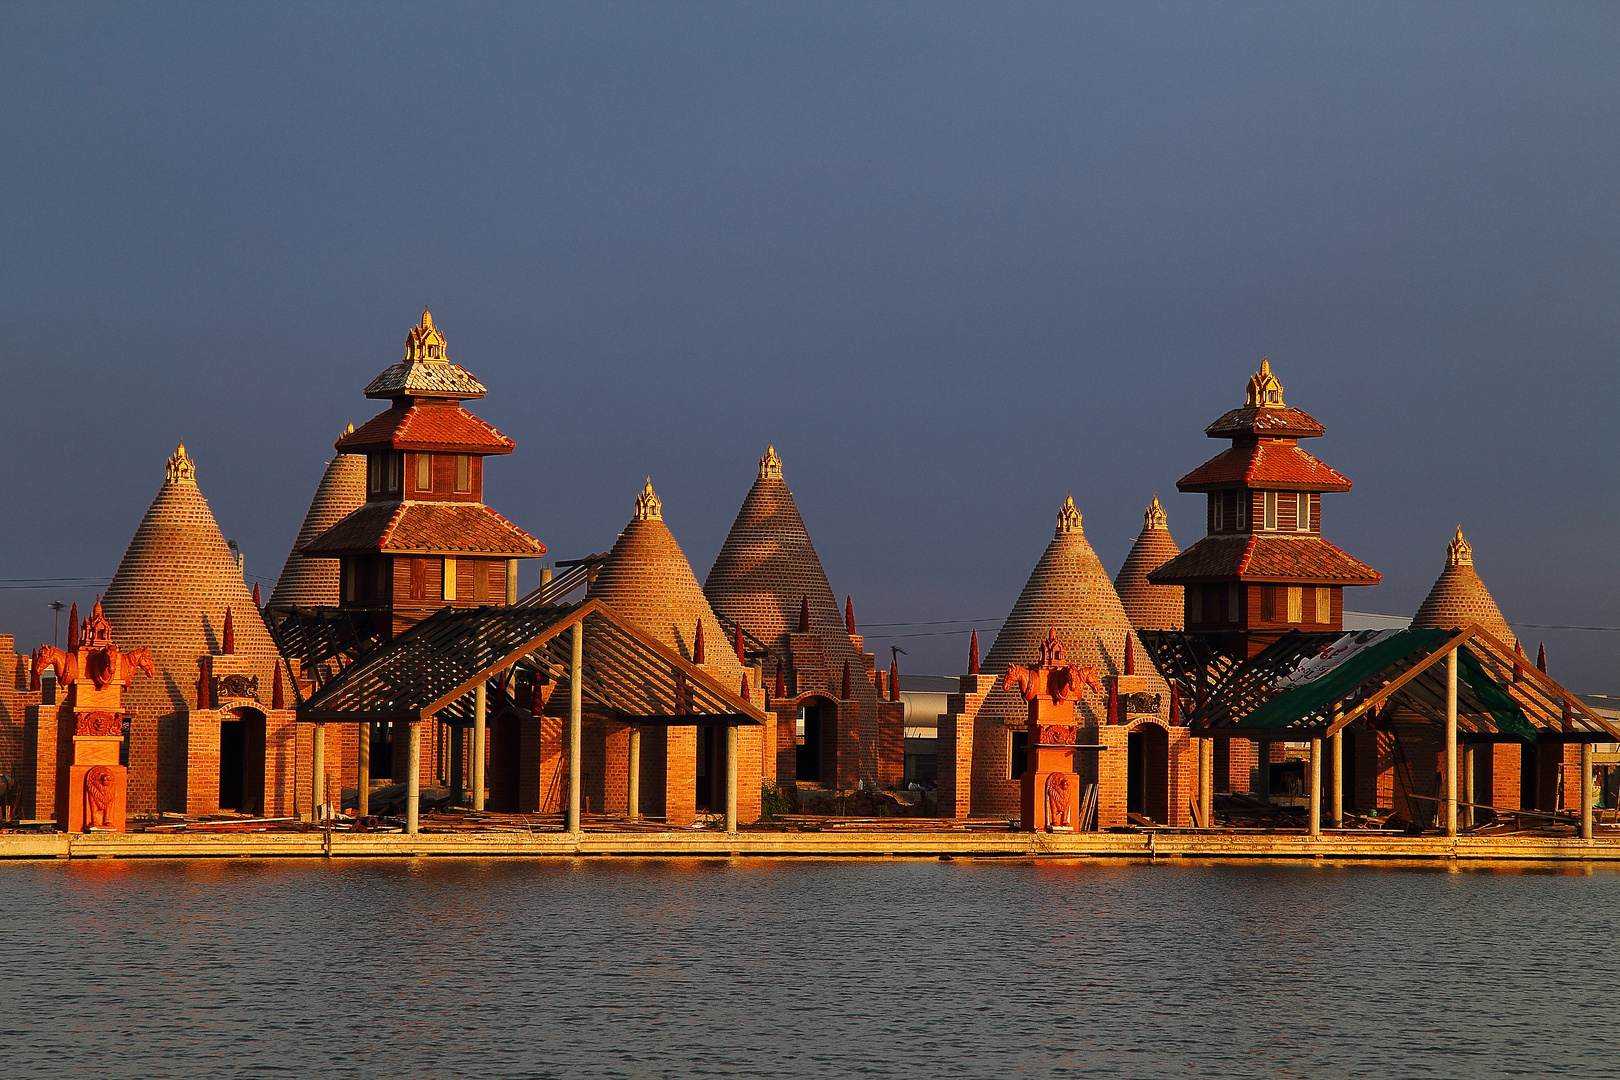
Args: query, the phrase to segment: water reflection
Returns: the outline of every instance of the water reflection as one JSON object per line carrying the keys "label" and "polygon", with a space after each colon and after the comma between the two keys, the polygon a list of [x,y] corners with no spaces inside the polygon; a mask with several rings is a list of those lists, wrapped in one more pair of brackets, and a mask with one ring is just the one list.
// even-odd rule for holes
{"label": "water reflection", "polygon": [[1613,1044],[1602,1017],[1617,1004],[1610,973],[1620,881],[1610,868],[1311,863],[1202,865],[1065,861],[427,860],[88,862],[0,865],[0,950],[6,959],[0,1064],[4,1074],[249,1074],[451,1076],[911,1075],[1374,1076],[1612,1075]]}

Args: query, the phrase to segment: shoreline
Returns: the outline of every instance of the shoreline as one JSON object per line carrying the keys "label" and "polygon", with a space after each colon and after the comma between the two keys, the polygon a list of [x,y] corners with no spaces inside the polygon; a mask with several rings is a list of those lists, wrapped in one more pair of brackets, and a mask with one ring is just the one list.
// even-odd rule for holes
{"label": "shoreline", "polygon": [[1462,837],[1247,835],[1156,833],[1094,833],[1066,836],[1026,833],[976,833],[904,831],[833,835],[805,833],[636,832],[440,834],[273,833],[240,835],[86,834],[0,834],[0,860],[207,858],[751,858],[780,859],[825,857],[1098,859],[1305,861],[1329,860],[1541,862],[1620,862],[1620,838]]}

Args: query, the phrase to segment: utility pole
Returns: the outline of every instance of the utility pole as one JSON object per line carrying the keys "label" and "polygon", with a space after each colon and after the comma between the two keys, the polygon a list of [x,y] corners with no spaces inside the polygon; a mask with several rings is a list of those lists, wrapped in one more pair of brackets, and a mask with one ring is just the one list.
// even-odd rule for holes
{"label": "utility pole", "polygon": [[60,648],[59,631],[60,616],[66,605],[59,600],[55,600],[46,605],[54,611],[53,628],[53,647]]}

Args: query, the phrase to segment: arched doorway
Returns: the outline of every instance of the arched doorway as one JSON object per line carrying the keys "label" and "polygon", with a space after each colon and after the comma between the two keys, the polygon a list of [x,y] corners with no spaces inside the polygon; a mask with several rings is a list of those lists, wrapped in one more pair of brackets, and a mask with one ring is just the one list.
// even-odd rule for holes
{"label": "arched doorway", "polygon": [[1127,810],[1158,823],[1169,823],[1168,773],[1168,733],[1164,727],[1147,722],[1127,735]]}
{"label": "arched doorway", "polygon": [[264,812],[266,718],[262,712],[251,708],[237,708],[227,712],[220,725],[219,795],[218,808],[258,815]]}
{"label": "arched doorway", "polygon": [[796,781],[837,786],[837,703],[825,698],[816,697],[807,699],[801,704],[796,721],[796,758],[795,777]]}

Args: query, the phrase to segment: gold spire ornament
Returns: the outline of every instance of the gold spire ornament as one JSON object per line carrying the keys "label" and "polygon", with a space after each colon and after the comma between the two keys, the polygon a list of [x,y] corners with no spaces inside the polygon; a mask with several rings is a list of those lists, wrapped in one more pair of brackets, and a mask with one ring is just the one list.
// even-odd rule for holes
{"label": "gold spire ornament", "polygon": [[179,443],[175,452],[167,461],[165,473],[167,482],[172,483],[184,482],[195,483],[195,467],[188,455],[183,443]]}
{"label": "gold spire ornament", "polygon": [[1447,554],[1448,566],[1473,566],[1471,545],[1465,539],[1459,523],[1454,537],[1448,545]]}
{"label": "gold spire ornament", "polygon": [[649,477],[640,496],[636,499],[634,517],[634,521],[661,521],[661,502],[655,493]]}
{"label": "gold spire ornament", "polygon": [[758,475],[759,479],[782,479],[782,463],[775,450],[773,445],[769,445],[765,456],[760,459]]}
{"label": "gold spire ornament", "polygon": [[1284,408],[1283,393],[1283,386],[1270,370],[1268,358],[1263,356],[1259,371],[1249,381],[1247,391],[1246,408]]}
{"label": "gold spire ornament", "polygon": [[1075,505],[1071,492],[1057,514],[1056,535],[1061,536],[1069,533],[1081,531],[1082,527],[1082,515]]}
{"label": "gold spire ornament", "polygon": [[1157,529],[1162,530],[1167,528],[1167,516],[1156,495],[1144,513],[1144,530],[1150,530]]}
{"label": "gold spire ornament", "polygon": [[446,341],[443,335],[434,325],[430,311],[424,309],[419,325],[411,329],[407,334],[405,362],[446,362]]}

